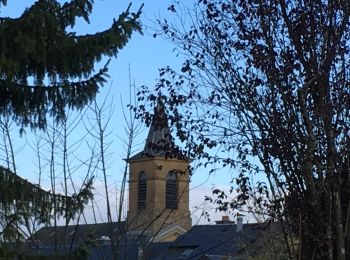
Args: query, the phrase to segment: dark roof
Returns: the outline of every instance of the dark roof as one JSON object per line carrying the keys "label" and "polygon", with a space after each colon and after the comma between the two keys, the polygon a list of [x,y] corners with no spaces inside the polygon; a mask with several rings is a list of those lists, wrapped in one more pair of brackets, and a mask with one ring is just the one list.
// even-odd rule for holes
{"label": "dark roof", "polygon": [[217,259],[217,257],[229,256],[236,257],[245,254],[249,250],[250,255],[258,253],[258,249],[261,245],[257,242],[263,231],[266,224],[244,224],[242,231],[237,231],[236,225],[232,224],[222,224],[218,225],[201,225],[193,226],[190,230],[168,245],[164,245],[161,252],[155,247],[157,250],[151,250],[152,256],[149,258],[158,260],[163,259]]}
{"label": "dark roof", "polygon": [[[257,255],[260,251],[262,247],[266,245],[266,234],[270,232],[275,235],[279,230],[279,225],[274,225],[270,223],[262,223],[260,224],[244,224],[242,230],[237,230],[237,225],[233,224],[203,225],[197,225],[192,227],[189,231],[184,234],[179,236],[175,241],[167,242],[150,243],[151,237],[146,234],[140,234],[124,232],[123,236],[118,239],[118,259],[137,259],[141,249],[144,253],[145,259],[159,260],[164,259],[172,260],[177,259],[192,259],[196,260],[213,259],[225,259],[225,257],[231,257],[234,259],[246,259],[247,255],[252,256]],[[50,255],[57,253],[67,253],[67,250],[75,251],[79,245],[78,241],[82,242],[87,233],[91,231],[96,234],[95,237],[108,236],[110,228],[110,223],[101,223],[103,224],[80,225],[77,230],[77,243],[73,244],[72,248],[62,245],[55,248],[51,243],[50,234],[54,228],[43,228],[36,233],[37,237],[41,239],[41,244],[36,248],[32,248],[31,252],[35,254]],[[90,254],[89,259],[112,259],[111,240],[98,240],[89,248]],[[125,222],[121,224],[113,223],[113,232],[117,229],[121,230],[125,228]],[[61,232],[64,227],[57,227],[55,230]],[[68,226],[70,230],[74,231],[74,226]],[[27,246],[31,243],[27,242]]]}
{"label": "dark roof", "polygon": [[109,239],[111,235],[116,237],[122,235],[125,231],[125,222],[114,222],[110,223],[86,224],[73,225],[52,227],[44,227],[39,230],[27,239],[34,244],[36,244],[41,247],[48,247],[56,244],[58,246],[75,245],[79,245],[87,240],[100,240]]}
{"label": "dark roof", "polygon": [[164,108],[163,102],[159,101],[157,106],[154,109],[154,113],[153,118],[151,123],[146,141],[143,150],[131,157],[130,157],[128,161],[131,161],[143,158],[163,157],[166,158],[174,158],[183,160],[185,158],[181,153],[178,147],[174,143],[172,135],[171,137],[170,129],[168,123],[168,118]]}
{"label": "dark roof", "polygon": [[[91,241],[89,248],[89,259],[95,260],[102,259],[112,259],[112,250],[110,237],[112,230],[112,235],[115,239],[115,243],[118,243],[118,259],[136,259],[140,248],[147,248],[151,239],[151,238],[147,232],[142,234],[126,232],[126,222],[114,223],[83,224],[76,226],[75,225],[51,227],[43,227],[29,238],[26,242],[21,244],[21,250],[24,254],[35,255],[44,255],[48,256],[57,255],[63,255],[70,252],[75,252],[84,242]],[[55,246],[55,233],[56,235],[57,242]],[[65,242],[65,237],[67,237],[67,245]],[[72,239],[74,237],[73,243],[71,245]]]}

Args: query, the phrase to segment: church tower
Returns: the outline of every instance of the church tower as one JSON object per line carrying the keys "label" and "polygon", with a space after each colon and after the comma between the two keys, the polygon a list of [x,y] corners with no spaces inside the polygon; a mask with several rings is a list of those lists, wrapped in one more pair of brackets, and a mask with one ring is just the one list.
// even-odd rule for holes
{"label": "church tower", "polygon": [[160,238],[158,241],[169,241],[175,239],[177,235],[186,231],[190,228],[192,223],[189,208],[189,174],[188,172],[189,160],[178,154],[174,153],[176,149],[170,133],[166,114],[161,101],[155,109],[153,118],[145,144],[144,149],[140,152],[128,159],[130,172],[129,185],[129,207],[127,219],[129,230],[137,232],[144,232]]}

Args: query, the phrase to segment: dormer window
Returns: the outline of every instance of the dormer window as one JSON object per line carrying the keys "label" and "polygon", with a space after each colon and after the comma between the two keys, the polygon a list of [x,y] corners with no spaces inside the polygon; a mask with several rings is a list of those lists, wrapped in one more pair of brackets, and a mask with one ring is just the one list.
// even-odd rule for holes
{"label": "dormer window", "polygon": [[147,190],[147,178],[145,172],[144,173],[143,171],[139,173],[138,184],[138,208],[141,209],[146,208]]}
{"label": "dormer window", "polygon": [[176,209],[177,207],[177,173],[174,171],[170,171],[167,176],[166,181],[166,208],[172,209]]}

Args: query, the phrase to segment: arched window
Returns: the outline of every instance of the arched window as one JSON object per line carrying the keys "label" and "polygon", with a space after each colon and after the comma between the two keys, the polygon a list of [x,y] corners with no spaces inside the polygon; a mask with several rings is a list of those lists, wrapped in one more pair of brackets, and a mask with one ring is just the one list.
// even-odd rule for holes
{"label": "arched window", "polygon": [[139,173],[138,186],[138,207],[139,209],[146,208],[147,189],[147,180],[145,172],[144,173],[143,171]]}
{"label": "arched window", "polygon": [[175,209],[177,208],[177,176],[176,172],[172,171],[170,171],[167,176],[166,181],[166,208]]}

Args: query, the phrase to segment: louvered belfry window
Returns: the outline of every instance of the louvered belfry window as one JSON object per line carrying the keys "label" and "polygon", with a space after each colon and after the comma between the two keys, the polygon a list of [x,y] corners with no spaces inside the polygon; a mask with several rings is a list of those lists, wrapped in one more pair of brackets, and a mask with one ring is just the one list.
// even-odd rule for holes
{"label": "louvered belfry window", "polygon": [[172,171],[170,171],[167,176],[166,181],[166,208],[175,209],[177,208],[177,176],[176,172]]}
{"label": "louvered belfry window", "polygon": [[138,186],[138,207],[139,209],[146,208],[147,189],[147,180],[145,172],[144,173],[143,171],[139,173]]}

